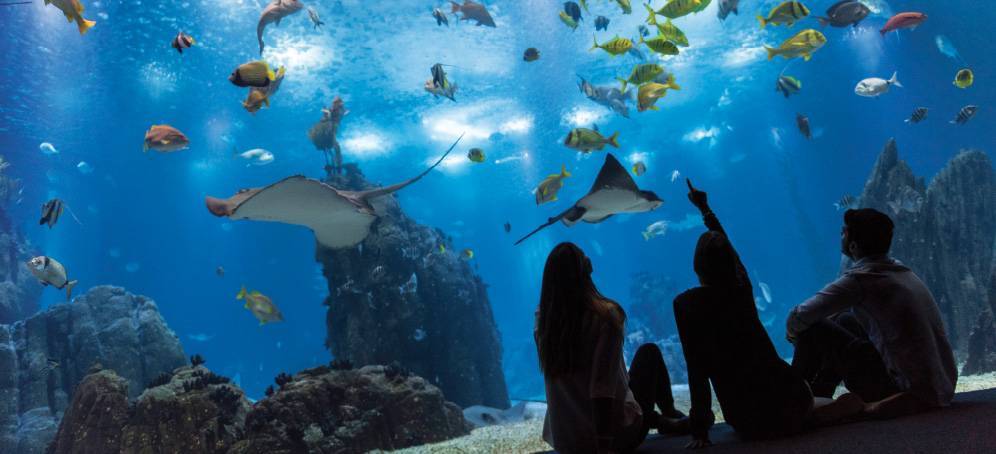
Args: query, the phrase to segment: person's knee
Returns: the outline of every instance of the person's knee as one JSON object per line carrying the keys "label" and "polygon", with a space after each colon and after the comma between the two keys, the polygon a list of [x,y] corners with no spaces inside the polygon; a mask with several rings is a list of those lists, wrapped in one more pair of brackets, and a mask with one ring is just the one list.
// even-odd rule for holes
{"label": "person's knee", "polygon": [[634,356],[634,363],[638,359],[645,361],[650,361],[650,360],[663,362],[663,355],[658,345],[651,343],[645,343],[638,348]]}

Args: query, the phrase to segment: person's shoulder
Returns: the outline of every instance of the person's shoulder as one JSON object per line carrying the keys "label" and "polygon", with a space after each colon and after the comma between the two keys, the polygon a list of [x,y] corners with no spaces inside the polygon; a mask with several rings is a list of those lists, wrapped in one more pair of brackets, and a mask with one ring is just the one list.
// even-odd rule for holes
{"label": "person's shoulder", "polygon": [[691,288],[681,293],[675,297],[674,302],[675,307],[682,305],[689,304],[694,301],[704,299],[709,291],[706,287],[697,287]]}

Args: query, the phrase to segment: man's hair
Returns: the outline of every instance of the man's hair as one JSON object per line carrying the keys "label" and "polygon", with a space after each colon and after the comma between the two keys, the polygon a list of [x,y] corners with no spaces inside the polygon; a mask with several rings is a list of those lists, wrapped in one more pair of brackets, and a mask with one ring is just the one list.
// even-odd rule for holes
{"label": "man's hair", "polygon": [[889,252],[893,235],[894,223],[887,215],[874,209],[866,208],[864,209],[848,209],[844,215],[844,223],[847,230],[849,240],[855,242],[865,255],[885,254]]}

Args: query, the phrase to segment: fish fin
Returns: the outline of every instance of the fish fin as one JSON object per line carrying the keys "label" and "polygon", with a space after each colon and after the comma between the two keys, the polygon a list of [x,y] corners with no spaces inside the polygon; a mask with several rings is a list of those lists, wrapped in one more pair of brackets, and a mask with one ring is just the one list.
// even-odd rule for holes
{"label": "fish fin", "polygon": [[812,55],[807,53],[808,54],[804,54],[803,57],[804,61],[809,61],[812,57]]}
{"label": "fish fin", "polygon": [[89,29],[93,27],[97,22],[85,19],[80,15],[77,21],[78,28],[80,35],[84,35]]}
{"label": "fish fin", "polygon": [[269,81],[273,81],[276,79],[276,75],[274,71],[268,65],[267,67],[267,77]]}
{"label": "fish fin", "polygon": [[642,236],[644,237],[645,241],[649,241],[650,237],[650,235],[648,232],[644,231],[645,232],[641,232]]}
{"label": "fish fin", "polygon": [[821,27],[826,27],[829,23],[829,19],[825,17],[815,16],[814,18],[818,20],[820,24]]}
{"label": "fish fin", "polygon": [[598,45],[596,36],[593,33],[593,46],[588,50],[591,51],[596,49],[599,48],[599,45]]}
{"label": "fish fin", "polygon": [[268,107],[270,107],[270,104],[268,96],[263,99],[263,103]]}
{"label": "fish fin", "polygon": [[616,148],[619,148],[618,137],[619,136],[619,132],[617,131],[614,133],[608,138],[607,143],[611,145]]}
{"label": "fish fin", "polygon": [[562,164],[562,167],[561,176],[566,177],[570,177],[573,175],[567,171],[566,170],[566,165]]}
{"label": "fish fin", "polygon": [[66,293],[67,301],[71,301],[72,299],[72,291],[77,284],[78,284],[78,280],[73,280],[66,283]]}
{"label": "fish fin", "polygon": [[767,52],[767,60],[769,61],[773,60],[774,56],[777,55],[777,51],[775,48],[767,47],[769,46],[764,46],[764,47]]}
{"label": "fish fin", "polygon": [[766,27],[767,23],[767,22],[763,16],[758,15],[757,18],[760,23],[760,28],[763,29]]}
{"label": "fish fin", "polygon": [[669,85],[671,89],[677,90],[681,90],[681,87],[677,84],[674,76],[673,73],[668,76],[667,80],[667,84]]}
{"label": "fish fin", "polygon": [[897,78],[898,72],[894,72],[894,73],[890,79],[889,82],[890,85],[894,85],[897,87],[904,88],[903,86]]}
{"label": "fish fin", "polygon": [[648,110],[658,111],[660,110],[658,106],[654,105],[649,107],[648,106]]}
{"label": "fish fin", "polygon": [[240,300],[244,299],[247,294],[247,292],[245,287],[244,284],[241,288],[240,292],[237,295],[235,299]]}
{"label": "fish fin", "polygon": [[620,81],[621,85],[621,89],[620,90],[621,92],[625,92],[628,84],[628,81],[624,79],[617,77],[616,79]]}

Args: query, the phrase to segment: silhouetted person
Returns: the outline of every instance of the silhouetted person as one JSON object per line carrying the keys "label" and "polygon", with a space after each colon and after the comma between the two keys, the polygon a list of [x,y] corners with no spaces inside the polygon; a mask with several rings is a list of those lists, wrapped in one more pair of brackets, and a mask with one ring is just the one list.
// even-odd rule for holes
{"label": "silhouetted person", "polygon": [[856,395],[848,394],[835,401],[824,399],[815,400],[806,383],[777,353],[758,317],[749,276],[719,221],[708,205],[707,194],[694,188],[688,180],[689,199],[700,211],[708,231],[700,236],[695,250],[694,268],[701,285],[679,295],[674,301],[674,312],[687,366],[691,406],[689,415],[693,440],[686,447],[697,448],[709,445],[708,432],[714,421],[711,402],[710,381],[725,418],[741,437],[749,439],[770,438],[795,433],[811,425],[830,423],[842,417],[859,413],[865,406]]}
{"label": "silhouetted person", "polygon": [[953,398],[957,377],[956,366],[938,308],[928,288],[910,269],[889,257],[894,225],[887,215],[872,209],[846,210],[841,235],[841,251],[854,261],[853,266],[838,279],[792,310],[787,320],[787,336],[796,346],[793,367],[809,381],[815,396],[830,396],[842,380],[848,389],[870,403],[866,411],[881,417],[892,417],[929,408],[947,406]]}
{"label": "silhouetted person", "polygon": [[655,344],[645,344],[636,352],[628,374],[623,359],[624,326],[626,315],[620,306],[600,293],[591,278],[592,263],[577,246],[571,243],[561,243],[554,248],[546,261],[534,335],[538,351],[540,366],[544,376],[548,408],[544,425],[544,439],[560,453],[619,453],[632,452],[642,443],[651,427],[658,427],[660,420],[654,409],[656,404],[669,419],[684,416],[674,409],[668,372],[659,349]]}

